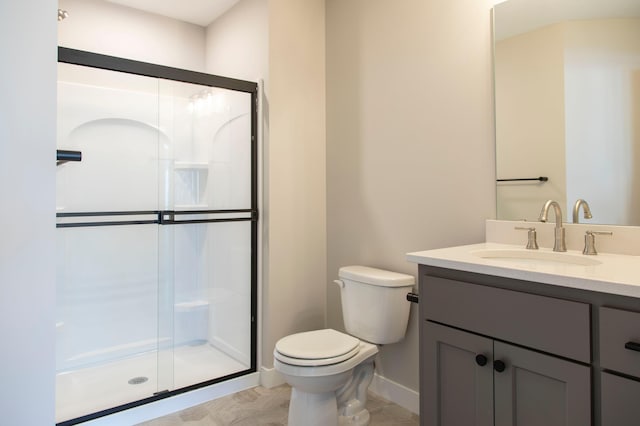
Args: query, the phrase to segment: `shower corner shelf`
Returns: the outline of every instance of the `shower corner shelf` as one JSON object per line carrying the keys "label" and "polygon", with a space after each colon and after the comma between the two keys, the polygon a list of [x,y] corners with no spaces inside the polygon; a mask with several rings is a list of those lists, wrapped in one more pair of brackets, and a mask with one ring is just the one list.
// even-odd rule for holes
{"label": "shower corner shelf", "polygon": [[209,164],[205,162],[197,162],[175,161],[173,174],[174,176],[174,184],[175,190],[174,201],[176,209],[202,208],[206,208],[207,204],[202,201],[206,201],[206,192]]}
{"label": "shower corner shelf", "polygon": [[174,307],[176,312],[187,312],[195,310],[204,309],[209,307],[209,302],[205,300],[195,300],[188,302],[181,302],[175,303]]}
{"label": "shower corner shelf", "polygon": [[200,209],[207,210],[209,206],[206,204],[175,204],[174,206],[174,210],[196,210]]}
{"label": "shower corner shelf", "polygon": [[193,162],[179,161],[175,161],[174,164],[174,169],[176,170],[189,169],[207,169],[210,167],[209,166],[208,162]]}

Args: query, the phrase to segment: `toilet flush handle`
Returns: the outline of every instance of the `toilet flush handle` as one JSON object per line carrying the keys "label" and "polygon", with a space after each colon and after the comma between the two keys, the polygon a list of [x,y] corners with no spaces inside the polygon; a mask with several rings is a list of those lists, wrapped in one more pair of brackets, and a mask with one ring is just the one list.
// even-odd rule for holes
{"label": "toilet flush handle", "polygon": [[337,284],[339,287],[344,288],[345,286],[344,282],[341,280],[337,279],[337,280],[332,281]]}

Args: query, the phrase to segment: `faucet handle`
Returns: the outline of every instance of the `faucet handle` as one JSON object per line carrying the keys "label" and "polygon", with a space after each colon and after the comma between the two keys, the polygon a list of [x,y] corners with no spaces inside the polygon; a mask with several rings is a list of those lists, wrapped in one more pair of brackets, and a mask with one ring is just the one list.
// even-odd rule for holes
{"label": "faucet handle", "polygon": [[528,239],[526,247],[526,249],[535,250],[539,249],[537,242],[537,237],[536,228],[534,227],[516,227],[513,229],[520,230],[524,230],[528,231]]}
{"label": "faucet handle", "polygon": [[598,255],[595,247],[595,235],[608,235],[610,236],[614,234],[612,232],[598,231],[593,231],[587,230],[585,234],[585,245],[583,251],[583,255]]}

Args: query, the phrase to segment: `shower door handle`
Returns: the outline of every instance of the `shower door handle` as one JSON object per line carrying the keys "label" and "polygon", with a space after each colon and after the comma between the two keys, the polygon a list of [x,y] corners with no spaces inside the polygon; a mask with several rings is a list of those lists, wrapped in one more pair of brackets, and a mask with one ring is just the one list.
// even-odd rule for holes
{"label": "shower door handle", "polygon": [[197,224],[221,222],[246,221],[257,221],[257,211],[250,209],[228,209],[226,210],[165,210],[159,211],[158,222],[161,225]]}
{"label": "shower door handle", "polygon": [[56,158],[57,162],[56,165],[60,165],[70,161],[78,162],[82,160],[82,155],[81,151],[61,150],[56,150],[56,154],[57,154]]}

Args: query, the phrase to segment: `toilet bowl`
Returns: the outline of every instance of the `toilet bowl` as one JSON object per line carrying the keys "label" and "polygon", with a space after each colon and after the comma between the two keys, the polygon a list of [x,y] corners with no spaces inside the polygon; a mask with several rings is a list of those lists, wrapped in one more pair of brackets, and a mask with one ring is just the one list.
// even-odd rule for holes
{"label": "toilet bowl", "polygon": [[347,334],[331,329],[324,329],[293,334],[278,340],[274,350],[274,366],[292,388],[288,424],[294,426],[368,425],[370,416],[366,408],[367,390],[374,373],[374,359],[379,350],[377,345],[397,342],[404,337],[409,314],[409,303],[405,298],[415,282],[413,276],[362,266],[349,266],[340,269],[337,283],[340,287]]}
{"label": "toilet bowl", "polygon": [[[285,351],[282,347],[286,345],[279,341],[274,352],[274,366],[283,376],[285,380],[292,388],[288,425],[324,425],[352,424],[367,425],[369,416],[365,408],[366,400],[366,389],[371,381],[374,372],[373,361],[378,351],[377,346],[357,339],[332,329],[324,329],[287,336],[288,349],[293,349],[299,344],[304,350],[299,353]],[[326,343],[323,355],[310,355],[304,341],[313,340],[318,347]],[[347,384],[354,383],[354,378],[359,379],[359,385],[365,389],[363,395],[357,395],[357,386]],[[349,341],[356,346],[350,347],[336,341]],[[344,404],[339,404],[337,391],[342,390],[341,394]],[[305,354],[314,358],[304,358]],[[344,409],[339,412],[339,405]],[[352,405],[346,407],[350,400]],[[288,354],[283,354],[280,350]]]}

